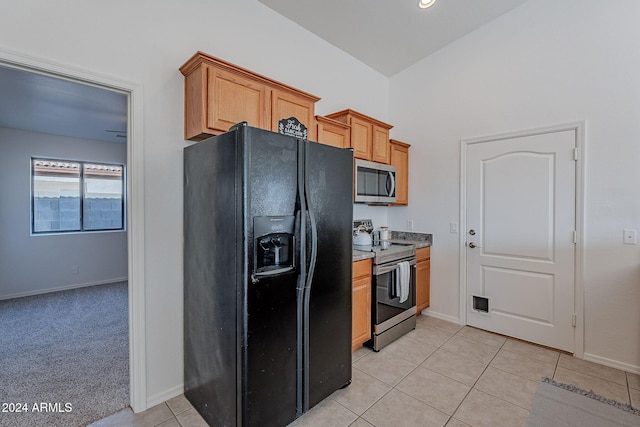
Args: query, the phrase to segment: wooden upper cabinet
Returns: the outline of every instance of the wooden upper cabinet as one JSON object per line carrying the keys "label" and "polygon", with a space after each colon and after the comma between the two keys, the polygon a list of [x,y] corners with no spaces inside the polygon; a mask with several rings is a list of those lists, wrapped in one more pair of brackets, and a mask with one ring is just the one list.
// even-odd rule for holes
{"label": "wooden upper cabinet", "polygon": [[226,132],[232,126],[244,120],[251,126],[278,132],[278,120],[295,117],[308,128],[308,139],[316,140],[315,104],[319,98],[202,52],[197,52],[179,69],[185,77],[185,139],[197,141]]}
{"label": "wooden upper cabinet", "polygon": [[350,121],[351,129],[351,140],[350,147],[354,149],[354,157],[368,160],[372,160],[372,124],[369,122],[353,116]]}
{"label": "wooden upper cabinet", "polygon": [[339,148],[350,148],[350,126],[341,122],[321,116],[316,116],[317,128],[317,142]]}
{"label": "wooden upper cabinet", "polygon": [[389,129],[375,124],[372,127],[372,161],[381,163],[390,164],[390,154],[389,133]]}
{"label": "wooden upper cabinet", "polygon": [[245,120],[250,126],[261,128],[269,128],[268,115],[264,107],[267,103],[269,93],[266,87],[248,78],[213,67],[208,67],[208,83],[207,106],[215,106],[215,108],[207,108],[207,129],[213,132],[227,130],[232,126]]}
{"label": "wooden upper cabinet", "polygon": [[356,158],[388,164],[390,163],[389,132],[392,126],[353,110],[348,109],[328,115],[327,117],[344,123],[350,125],[351,131],[350,147],[354,149],[354,157]]}
{"label": "wooden upper cabinet", "polygon": [[409,149],[410,145],[403,142],[391,139],[390,141],[390,164],[396,167],[396,201],[395,205],[408,205],[408,188],[409,166]]}
{"label": "wooden upper cabinet", "polygon": [[296,118],[307,127],[308,135],[307,140],[316,141],[316,132],[314,108],[314,102],[309,102],[308,98],[291,92],[278,89],[273,89],[271,93],[271,130],[277,132],[280,119],[286,119],[292,117]]}

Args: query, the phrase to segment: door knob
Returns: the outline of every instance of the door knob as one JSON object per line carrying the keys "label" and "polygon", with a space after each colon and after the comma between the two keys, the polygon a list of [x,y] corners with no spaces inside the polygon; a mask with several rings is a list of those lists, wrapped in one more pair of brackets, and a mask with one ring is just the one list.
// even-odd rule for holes
{"label": "door knob", "polygon": [[474,249],[472,248],[476,248],[476,246],[474,242],[470,242],[468,245],[468,247]]}

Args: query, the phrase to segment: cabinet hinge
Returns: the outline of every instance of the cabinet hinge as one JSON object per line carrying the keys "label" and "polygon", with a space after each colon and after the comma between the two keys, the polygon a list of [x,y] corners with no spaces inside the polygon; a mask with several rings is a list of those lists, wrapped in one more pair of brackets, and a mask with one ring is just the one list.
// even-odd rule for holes
{"label": "cabinet hinge", "polygon": [[577,244],[577,231],[575,230],[571,233],[573,233],[573,243],[576,244]]}
{"label": "cabinet hinge", "polygon": [[575,147],[573,150],[573,158],[576,162],[579,158],[579,148]]}
{"label": "cabinet hinge", "polygon": [[572,326],[575,327],[576,327],[576,322],[577,322],[576,318],[576,314],[574,312],[572,315]]}

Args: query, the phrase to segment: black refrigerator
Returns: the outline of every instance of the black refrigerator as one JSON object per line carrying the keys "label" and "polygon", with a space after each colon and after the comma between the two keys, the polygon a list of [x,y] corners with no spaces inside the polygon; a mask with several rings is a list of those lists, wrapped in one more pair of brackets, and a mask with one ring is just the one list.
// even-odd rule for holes
{"label": "black refrigerator", "polygon": [[184,148],[184,358],[185,396],[211,426],[285,426],[336,390],[351,382],[351,358],[353,154],[351,150],[340,149],[239,124],[223,134]]}

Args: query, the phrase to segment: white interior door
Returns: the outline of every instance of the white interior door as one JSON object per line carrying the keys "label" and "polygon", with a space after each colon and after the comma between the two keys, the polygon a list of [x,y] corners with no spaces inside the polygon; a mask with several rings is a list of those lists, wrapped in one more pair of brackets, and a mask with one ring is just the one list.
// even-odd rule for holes
{"label": "white interior door", "polygon": [[576,130],[564,130],[555,132],[468,144],[466,148],[466,234],[467,324],[473,326],[570,352],[574,351],[575,235],[576,225],[576,162],[574,158],[576,145]]}

